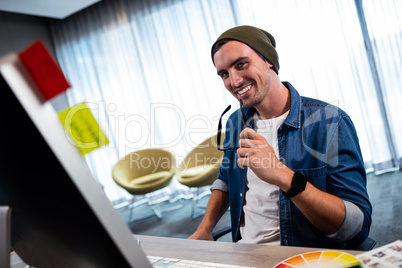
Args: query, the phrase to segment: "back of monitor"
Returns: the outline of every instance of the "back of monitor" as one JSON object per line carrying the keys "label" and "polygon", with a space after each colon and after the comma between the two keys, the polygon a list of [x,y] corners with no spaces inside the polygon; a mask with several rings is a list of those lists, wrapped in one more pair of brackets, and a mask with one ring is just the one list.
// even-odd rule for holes
{"label": "back of monitor", "polygon": [[44,99],[39,90],[16,55],[10,55],[0,60],[0,107],[1,123],[0,140],[2,144],[0,148],[0,206],[9,206],[11,210],[11,245],[24,262],[35,267],[151,267],[145,255],[124,223],[94,178],[79,151],[69,140],[56,112],[50,103]]}

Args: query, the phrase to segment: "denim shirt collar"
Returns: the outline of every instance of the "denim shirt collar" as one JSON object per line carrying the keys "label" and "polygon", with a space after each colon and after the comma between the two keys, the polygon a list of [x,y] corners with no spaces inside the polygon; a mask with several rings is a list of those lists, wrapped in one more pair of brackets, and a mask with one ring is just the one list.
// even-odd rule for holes
{"label": "denim shirt collar", "polygon": [[[292,85],[288,82],[282,82],[283,84],[290,92],[291,105],[289,114],[285,120],[284,123],[291,127],[298,128],[302,127],[301,126],[301,97],[299,94]],[[254,128],[254,123],[252,119],[253,115],[256,113],[256,109],[253,107],[249,108],[245,108],[244,110],[247,121],[248,122],[250,122],[250,126]]]}

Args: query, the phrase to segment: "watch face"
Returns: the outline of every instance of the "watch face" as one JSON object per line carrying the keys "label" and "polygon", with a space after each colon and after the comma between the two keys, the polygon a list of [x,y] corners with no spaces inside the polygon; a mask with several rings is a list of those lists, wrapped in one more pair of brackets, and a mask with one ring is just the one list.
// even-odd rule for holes
{"label": "watch face", "polygon": [[288,198],[292,198],[301,192],[305,190],[305,187],[307,182],[307,178],[302,174],[298,171],[296,171],[293,176],[292,181],[292,186],[285,194],[284,192],[284,196]]}
{"label": "watch face", "polygon": [[302,174],[298,171],[296,171],[294,177],[293,176],[292,186],[296,186],[300,191],[304,191],[307,182],[307,178]]}

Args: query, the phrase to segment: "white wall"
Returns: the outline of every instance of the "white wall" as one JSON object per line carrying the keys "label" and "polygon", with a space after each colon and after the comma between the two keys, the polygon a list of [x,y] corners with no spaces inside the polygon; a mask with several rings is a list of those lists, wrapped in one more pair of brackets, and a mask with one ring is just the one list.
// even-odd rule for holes
{"label": "white wall", "polygon": [[36,40],[41,39],[45,44],[54,56],[54,51],[47,19],[39,17],[18,14],[0,11],[0,35],[2,40],[0,43],[0,56],[13,52],[18,53]]}
{"label": "white wall", "polygon": [[[47,18],[25,15],[0,11],[0,34],[1,38],[0,45],[0,58],[10,53],[18,53],[40,38],[52,55],[55,55],[54,48]],[[64,94],[63,94],[58,97],[54,98],[51,102],[57,111],[61,110],[67,107],[67,101]]]}

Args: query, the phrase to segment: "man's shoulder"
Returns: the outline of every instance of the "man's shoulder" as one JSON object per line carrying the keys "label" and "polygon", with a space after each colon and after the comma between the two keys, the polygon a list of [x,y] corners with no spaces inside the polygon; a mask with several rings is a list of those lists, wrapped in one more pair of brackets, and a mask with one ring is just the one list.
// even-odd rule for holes
{"label": "man's shoulder", "polygon": [[[292,103],[292,107],[293,106],[297,109],[299,108],[305,111],[312,112],[310,113],[315,112],[318,110],[325,110],[325,112],[327,112],[332,113],[330,114],[336,113],[342,117],[344,117],[348,116],[346,112],[340,108],[339,109],[339,105],[338,101],[334,101],[331,103],[320,100],[315,98],[299,95],[299,92],[295,89],[291,83],[284,81],[283,84],[288,88],[291,93],[291,98],[293,98]],[[301,107],[297,107],[299,106],[298,103],[300,99],[300,103]]]}
{"label": "man's shoulder", "polygon": [[316,112],[320,110],[325,112],[327,116],[329,115],[333,115],[335,114],[341,117],[348,117],[348,114],[342,109],[338,106],[338,102],[336,100],[332,103],[327,102],[317,99],[309,97],[303,96],[301,96],[301,103],[302,109],[311,113],[312,113]]}

